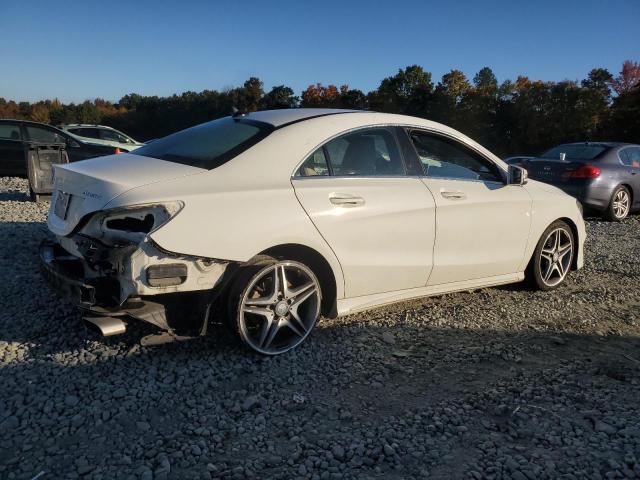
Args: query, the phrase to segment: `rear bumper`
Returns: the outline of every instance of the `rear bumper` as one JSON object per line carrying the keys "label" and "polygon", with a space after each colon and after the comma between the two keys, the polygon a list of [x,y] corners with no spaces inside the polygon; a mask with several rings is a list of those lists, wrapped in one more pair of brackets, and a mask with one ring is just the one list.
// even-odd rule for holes
{"label": "rear bumper", "polygon": [[599,211],[604,211],[609,205],[613,191],[613,188],[598,182],[589,181],[585,182],[568,184],[566,183],[555,183],[547,182],[560,189],[569,195],[577,199],[586,208]]}
{"label": "rear bumper", "polygon": [[85,265],[83,260],[72,255],[58,244],[50,241],[44,241],[39,248],[40,265],[43,276],[50,287],[60,296],[89,315],[121,317],[128,317],[150,323],[164,330],[177,333],[197,331],[201,331],[206,320],[207,307],[212,297],[212,290],[202,290],[190,292],[167,293],[148,296],[135,296],[127,298],[124,302],[119,302],[120,284],[118,279],[109,277],[89,278],[85,276]]}

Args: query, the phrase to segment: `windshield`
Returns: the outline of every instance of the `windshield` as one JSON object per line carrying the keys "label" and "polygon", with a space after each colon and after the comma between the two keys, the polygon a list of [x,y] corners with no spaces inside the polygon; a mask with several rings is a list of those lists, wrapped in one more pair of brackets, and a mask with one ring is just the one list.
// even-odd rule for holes
{"label": "windshield", "polygon": [[140,155],[211,170],[225,163],[257,143],[263,139],[275,129],[269,124],[241,119],[234,119],[230,117],[225,117],[184,130],[160,139],[130,152],[135,155]]}
{"label": "windshield", "polygon": [[593,160],[608,148],[601,145],[575,144],[568,144],[566,145],[561,145],[553,148],[541,155],[542,158],[553,159],[561,159],[561,154],[564,153],[566,161],[588,161]]}

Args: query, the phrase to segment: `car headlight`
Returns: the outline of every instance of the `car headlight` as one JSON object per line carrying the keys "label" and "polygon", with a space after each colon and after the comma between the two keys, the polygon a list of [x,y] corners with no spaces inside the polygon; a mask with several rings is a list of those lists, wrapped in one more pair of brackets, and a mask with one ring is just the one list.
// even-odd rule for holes
{"label": "car headlight", "polygon": [[94,214],[79,232],[83,234],[100,240],[106,243],[138,243],[146,236],[159,228],[180,212],[184,205],[181,201],[173,201],[154,204],[136,205],[101,211]]}

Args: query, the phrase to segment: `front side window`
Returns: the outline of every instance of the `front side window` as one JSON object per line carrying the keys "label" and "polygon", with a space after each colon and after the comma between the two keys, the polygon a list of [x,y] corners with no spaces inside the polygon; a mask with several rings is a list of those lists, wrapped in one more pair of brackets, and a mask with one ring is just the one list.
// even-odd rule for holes
{"label": "front side window", "polygon": [[21,141],[20,129],[19,125],[15,124],[0,124],[0,139]]}
{"label": "front side window", "polygon": [[337,176],[396,176],[405,174],[404,168],[393,133],[385,128],[373,128],[347,134],[330,141],[311,155],[303,164],[297,174],[304,176],[332,175]]}
{"label": "front side window", "polygon": [[225,163],[257,143],[263,139],[273,131],[274,127],[266,123],[226,117],[181,131],[160,139],[130,152],[134,154],[211,170]]}
{"label": "front side window", "polygon": [[31,126],[27,125],[26,128],[30,141],[34,142],[51,143],[65,143],[66,139],[63,135],[58,132],[54,130],[38,126]]}
{"label": "front side window", "polygon": [[409,134],[415,147],[427,177],[499,182],[503,181],[497,166],[453,140],[422,132],[414,131]]}

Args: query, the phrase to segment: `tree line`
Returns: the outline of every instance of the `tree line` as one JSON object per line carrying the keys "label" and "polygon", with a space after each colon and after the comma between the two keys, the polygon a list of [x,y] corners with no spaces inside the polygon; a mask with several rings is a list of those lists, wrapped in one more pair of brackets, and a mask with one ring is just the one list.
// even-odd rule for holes
{"label": "tree line", "polygon": [[297,96],[289,86],[278,85],[265,92],[263,82],[253,76],[240,87],[223,91],[207,90],[163,97],[128,94],[115,103],[100,98],[78,104],[64,104],[56,99],[31,103],[0,99],[0,118],[22,118],[56,125],[68,123],[105,124],[121,130],[140,140],[157,138],[194,125],[230,114],[234,107],[242,111],[303,107],[352,108],[413,115],[443,123],[463,132],[499,155],[535,155],[556,144],[565,142],[602,140],[640,142],[640,62],[626,61],[615,77],[606,69],[594,67],[582,81],[564,80],[559,82],[532,80],[525,76],[499,83],[489,66],[482,69],[470,80],[461,70],[451,70],[435,83],[430,72],[417,65],[409,66],[382,80],[378,88],[367,93],[347,86],[313,84]]}

